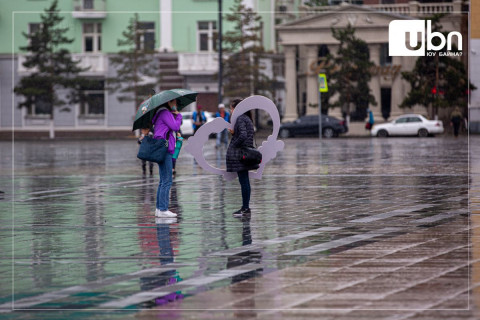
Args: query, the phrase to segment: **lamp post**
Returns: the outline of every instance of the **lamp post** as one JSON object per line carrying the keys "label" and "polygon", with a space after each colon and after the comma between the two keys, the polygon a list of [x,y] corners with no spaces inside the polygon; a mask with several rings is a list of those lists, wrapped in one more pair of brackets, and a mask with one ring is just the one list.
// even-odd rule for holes
{"label": "lamp post", "polygon": [[223,99],[222,91],[223,83],[223,75],[222,48],[222,1],[224,0],[218,0],[218,61],[219,65],[218,72],[218,104],[222,103]]}
{"label": "lamp post", "polygon": [[319,138],[321,141],[322,137],[322,112],[321,97],[321,93],[324,92],[328,92],[328,88],[326,74],[324,73],[325,71],[326,70],[322,69],[318,71],[322,72],[318,74],[318,95],[319,115]]}

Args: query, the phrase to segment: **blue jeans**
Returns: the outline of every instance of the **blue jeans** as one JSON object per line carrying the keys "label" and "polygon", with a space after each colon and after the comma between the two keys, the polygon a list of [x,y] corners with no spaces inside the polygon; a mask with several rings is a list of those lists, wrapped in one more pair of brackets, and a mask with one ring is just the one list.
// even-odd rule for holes
{"label": "blue jeans", "polygon": [[242,198],[242,209],[249,209],[249,204],[251,192],[251,189],[249,179],[249,172],[247,171],[240,171],[238,172],[237,172],[239,180],[241,186]]}
{"label": "blue jeans", "polygon": [[225,145],[228,145],[228,132],[225,128],[224,130],[218,133],[217,134],[216,141],[216,145],[219,146],[221,145],[221,142],[224,142]]}
{"label": "blue jeans", "polygon": [[160,179],[158,188],[157,193],[156,208],[162,211],[168,210],[169,202],[169,194],[172,183],[172,154],[167,152],[165,159],[162,163],[159,163],[159,169]]}

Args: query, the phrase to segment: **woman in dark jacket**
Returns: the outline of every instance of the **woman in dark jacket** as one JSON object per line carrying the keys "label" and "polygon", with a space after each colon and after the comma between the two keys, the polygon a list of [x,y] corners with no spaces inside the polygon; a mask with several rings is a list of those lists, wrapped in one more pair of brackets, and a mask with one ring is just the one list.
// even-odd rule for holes
{"label": "woman in dark jacket", "polygon": [[[237,172],[241,186],[242,198],[242,208],[239,210],[233,213],[233,216],[240,217],[250,215],[251,211],[249,206],[251,190],[248,171],[258,169],[260,165],[246,165],[240,162],[241,150],[244,147],[253,147],[254,137],[254,127],[251,118],[246,114],[242,114],[237,119],[233,130],[229,130],[232,135],[232,138],[227,150],[226,158],[227,172]],[[239,99],[234,99],[230,106],[232,116],[236,106],[243,100]]]}

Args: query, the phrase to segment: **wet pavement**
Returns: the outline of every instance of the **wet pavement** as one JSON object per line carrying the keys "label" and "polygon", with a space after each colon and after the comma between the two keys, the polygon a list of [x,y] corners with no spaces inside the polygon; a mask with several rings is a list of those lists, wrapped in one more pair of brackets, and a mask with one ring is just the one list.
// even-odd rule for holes
{"label": "wet pavement", "polygon": [[[0,205],[0,243],[2,255],[0,266],[0,319],[127,319],[254,319],[479,319],[480,287],[480,137],[465,138],[332,139],[319,142],[314,139],[286,139],[284,151],[266,167],[262,181],[252,180],[251,219],[235,219],[231,213],[242,206],[239,181],[228,182],[204,172],[186,152],[180,155],[171,195],[172,210],[179,213],[178,219],[156,219],[154,215],[158,168],[154,169],[155,176],[142,177],[140,163],[135,157],[138,145],[133,141],[45,141],[0,143]],[[218,166],[224,166],[224,150],[216,150],[212,139],[204,149],[207,160]]]}

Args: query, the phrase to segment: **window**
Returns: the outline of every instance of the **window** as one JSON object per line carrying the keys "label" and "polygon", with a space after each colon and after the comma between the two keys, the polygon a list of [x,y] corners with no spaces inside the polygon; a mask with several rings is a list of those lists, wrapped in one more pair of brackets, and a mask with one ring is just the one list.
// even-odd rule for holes
{"label": "window", "polygon": [[416,122],[422,122],[422,120],[420,118],[416,117],[409,117],[408,120],[409,123]]}
{"label": "window", "polygon": [[38,96],[32,96],[33,104],[30,108],[28,113],[31,115],[44,117],[46,116],[50,116],[50,115],[52,111],[52,106],[50,102],[48,101],[46,97]]}
{"label": "window", "polygon": [[391,96],[392,96],[391,92],[391,88],[381,88],[381,109],[382,117],[386,120],[390,117],[391,107],[391,100],[392,102]]}
{"label": "window", "polygon": [[29,23],[29,33],[30,35],[35,33],[39,31],[41,26],[41,24],[39,23]]}
{"label": "window", "polygon": [[[29,23],[28,28],[29,26],[29,35],[31,36],[40,31],[41,27],[41,23]],[[30,42],[34,47],[36,41],[38,43],[38,41],[34,38],[29,40],[31,41],[35,41],[35,42]]]}
{"label": "window", "polygon": [[399,124],[402,123],[406,123],[408,120],[408,118],[404,117],[405,118],[400,118],[395,121],[395,123]]}
{"label": "window", "polygon": [[209,52],[217,51],[217,27],[215,21],[199,21],[197,25],[198,31],[197,30],[198,38],[198,43],[197,45],[198,51]]}
{"label": "window", "polygon": [[89,10],[93,10],[94,8],[94,0],[83,0],[83,9]]}
{"label": "window", "polygon": [[380,65],[383,66],[387,66],[392,64],[392,58],[389,54],[389,48],[388,43],[382,43],[380,49]]}
{"label": "window", "polygon": [[101,23],[83,23],[83,52],[101,52],[101,37],[102,27]]}
{"label": "window", "polygon": [[104,81],[91,81],[91,83],[82,89],[82,98],[80,104],[80,114],[85,116],[94,115],[104,115],[105,111],[105,104]]}
{"label": "window", "polygon": [[155,23],[153,22],[138,22],[137,29],[137,50],[149,51],[153,51],[155,47]]}
{"label": "window", "polygon": [[318,50],[317,55],[318,58],[322,58],[326,57],[329,53],[329,50],[327,45],[321,44],[323,45],[318,46]]}

